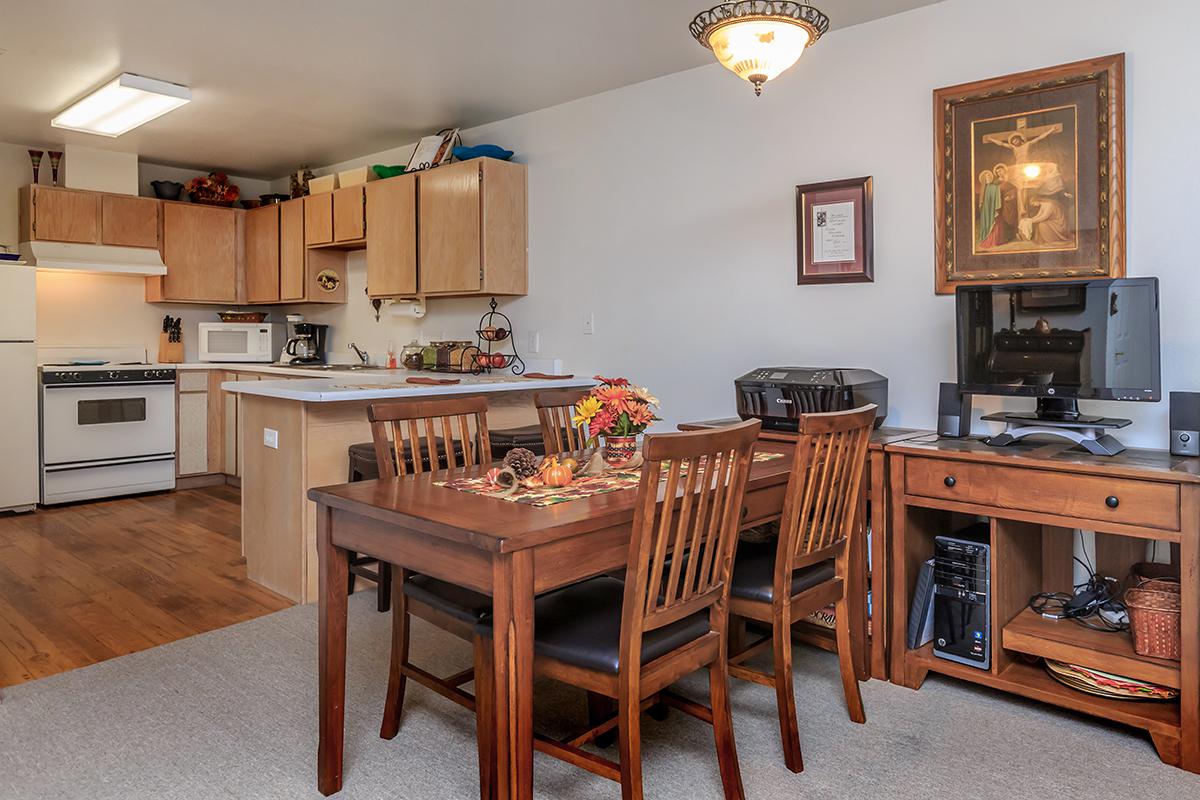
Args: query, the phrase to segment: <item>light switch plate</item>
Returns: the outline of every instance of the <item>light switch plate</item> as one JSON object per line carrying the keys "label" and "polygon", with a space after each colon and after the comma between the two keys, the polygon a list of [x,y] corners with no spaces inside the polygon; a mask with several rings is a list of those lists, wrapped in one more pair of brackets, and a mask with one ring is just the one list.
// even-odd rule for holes
{"label": "light switch plate", "polygon": [[536,331],[529,331],[528,334],[527,346],[526,348],[529,353],[535,354],[540,352],[540,332],[535,330]]}
{"label": "light switch plate", "polygon": [[592,312],[586,312],[583,317],[583,335],[593,335],[595,331],[595,314]]}
{"label": "light switch plate", "polygon": [[264,446],[275,449],[278,449],[279,443],[279,435],[277,430],[269,428],[263,428],[263,442]]}

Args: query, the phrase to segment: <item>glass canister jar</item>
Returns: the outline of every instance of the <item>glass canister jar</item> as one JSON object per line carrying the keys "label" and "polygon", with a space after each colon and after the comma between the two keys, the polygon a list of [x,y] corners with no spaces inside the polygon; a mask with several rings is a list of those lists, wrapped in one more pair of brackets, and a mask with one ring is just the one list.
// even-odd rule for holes
{"label": "glass canister jar", "polygon": [[401,364],[405,369],[418,370],[422,369],[423,365],[423,347],[415,340],[402,348],[400,358]]}

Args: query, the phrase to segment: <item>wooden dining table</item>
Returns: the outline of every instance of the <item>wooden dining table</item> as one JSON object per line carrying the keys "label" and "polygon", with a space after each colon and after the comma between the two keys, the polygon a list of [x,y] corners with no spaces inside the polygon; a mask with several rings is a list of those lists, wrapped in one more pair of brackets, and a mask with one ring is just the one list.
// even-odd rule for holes
{"label": "wooden dining table", "polygon": [[[440,481],[483,474],[485,466],[310,489],[308,497],[317,503],[317,546],[319,561],[319,707],[318,789],[327,796],[341,790],[343,777],[347,610],[347,553],[351,551],[485,593],[493,598],[493,680],[477,682],[494,690],[494,718],[483,729],[495,731],[491,742],[480,747],[494,747],[497,795],[501,800],[533,798],[533,719],[534,601],[536,595],[626,566],[637,488],[620,490],[540,507],[436,485]],[[793,444],[761,442],[757,452],[780,452],[784,457],[752,463],[743,508],[743,528],[780,517],[792,460]]]}

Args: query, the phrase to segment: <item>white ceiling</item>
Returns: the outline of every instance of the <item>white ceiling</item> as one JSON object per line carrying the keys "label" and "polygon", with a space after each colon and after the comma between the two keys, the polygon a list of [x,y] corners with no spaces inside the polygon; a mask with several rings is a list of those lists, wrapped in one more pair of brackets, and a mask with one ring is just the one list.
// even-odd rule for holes
{"label": "white ceiling", "polygon": [[[70,142],[140,153],[142,160],[261,177],[277,177],[302,164],[327,164],[392,147],[447,126],[470,127],[709,63],[712,56],[691,38],[686,26],[709,0],[274,0],[4,0],[0,34],[0,141],[35,144]],[[188,85],[194,102],[116,140],[61,131],[48,126],[54,113],[122,71]],[[837,29],[929,4],[937,0],[815,0]]]}

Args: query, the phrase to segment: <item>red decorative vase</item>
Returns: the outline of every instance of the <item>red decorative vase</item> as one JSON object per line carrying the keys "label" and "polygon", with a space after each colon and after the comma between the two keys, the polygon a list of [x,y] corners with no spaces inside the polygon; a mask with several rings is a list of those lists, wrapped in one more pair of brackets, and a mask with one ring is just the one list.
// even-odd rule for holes
{"label": "red decorative vase", "polygon": [[637,451],[637,435],[631,436],[604,436],[603,457],[606,463],[617,468],[629,462]]}

